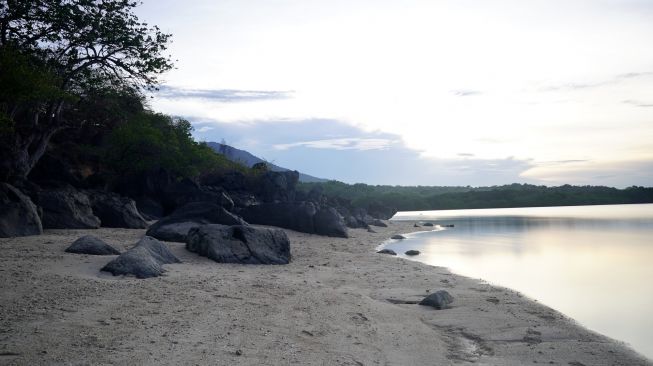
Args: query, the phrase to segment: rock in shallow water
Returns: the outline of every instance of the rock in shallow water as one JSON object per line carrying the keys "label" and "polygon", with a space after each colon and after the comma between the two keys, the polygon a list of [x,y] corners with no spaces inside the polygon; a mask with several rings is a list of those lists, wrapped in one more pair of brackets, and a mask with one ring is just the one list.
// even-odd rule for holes
{"label": "rock in shallow water", "polygon": [[449,304],[453,303],[453,298],[447,291],[443,290],[439,290],[429,295],[422,300],[418,305],[429,306],[439,310],[447,308]]}
{"label": "rock in shallow water", "polygon": [[415,255],[419,255],[420,253],[420,251],[416,250],[409,250],[405,252],[405,255],[413,256]]}
{"label": "rock in shallow water", "polygon": [[190,251],[209,258],[217,262],[226,263],[257,264],[288,264],[291,258],[289,240],[284,231],[277,229],[256,228],[249,226],[203,225],[189,230],[186,248]]}
{"label": "rock in shallow water", "polygon": [[121,275],[134,276],[138,278],[147,278],[159,276],[164,272],[162,265],[166,264],[181,263],[181,261],[172,254],[165,244],[151,237],[145,236],[139,241],[135,247],[125,252],[102,268],[101,271],[111,272],[114,276]]}
{"label": "rock in shallow water", "polygon": [[79,254],[100,255],[118,255],[121,253],[119,251],[102,240],[94,236],[90,235],[86,235],[79,238],[72,243],[64,252]]}

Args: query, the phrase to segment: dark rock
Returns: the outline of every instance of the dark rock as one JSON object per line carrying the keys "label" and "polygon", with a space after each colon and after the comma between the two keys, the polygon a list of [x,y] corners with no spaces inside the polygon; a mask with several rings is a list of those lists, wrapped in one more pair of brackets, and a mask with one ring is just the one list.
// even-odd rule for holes
{"label": "dark rock", "polygon": [[384,220],[388,220],[392,218],[396,213],[397,209],[385,205],[379,202],[373,202],[367,205],[367,213],[372,217]]}
{"label": "dark rock", "polygon": [[439,290],[429,295],[422,300],[418,305],[430,306],[435,308],[439,310],[447,308],[449,304],[453,303],[453,298],[447,291],[443,290]]}
{"label": "dark rock", "polygon": [[420,225],[416,224],[415,223],[413,227],[418,228],[416,227],[420,227]]}
{"label": "dark rock", "polygon": [[43,230],[41,220],[38,214],[37,208],[30,198],[13,186],[6,183],[0,183],[0,237],[9,237],[33,235],[37,235],[41,234]]}
{"label": "dark rock", "polygon": [[156,224],[152,225],[146,234],[160,240],[174,242],[185,242],[190,229],[197,227],[205,223],[201,223],[189,221],[190,222],[186,222],[172,223],[155,226]]}
{"label": "dark rock", "polygon": [[284,203],[264,203],[244,208],[239,212],[246,221],[253,224],[257,224],[275,226],[290,229],[301,232],[311,233],[315,233],[315,228],[313,219],[318,210],[312,202],[286,202]]}
{"label": "dark rock", "polygon": [[456,226],[453,224],[446,224],[444,225],[440,225],[441,227],[452,228]]}
{"label": "dark rock", "polygon": [[181,261],[172,254],[165,244],[151,237],[145,236],[131,249],[125,252],[107,264],[100,270],[112,273],[115,276],[119,275],[134,276],[138,278],[147,278],[159,276],[164,272],[163,264],[181,263]]}
{"label": "dark rock", "polygon": [[153,220],[157,220],[165,215],[165,211],[163,205],[158,201],[154,199],[147,197],[140,197],[135,201],[136,203],[137,209],[141,215],[144,219],[149,221]]}
{"label": "dark rock", "polygon": [[398,254],[394,251],[390,249],[383,249],[377,252],[377,253],[381,254],[396,255]]}
{"label": "dark rock", "polygon": [[92,208],[88,196],[84,193],[69,186],[43,190],[37,192],[37,204],[43,209],[43,216],[42,218],[43,228],[62,229],[79,229],[98,228],[100,225],[100,219],[93,214]]}
{"label": "dark rock", "polygon": [[154,224],[148,229],[147,234],[148,235],[161,240],[170,241],[178,241],[182,242],[186,241],[186,236],[189,230],[194,227],[205,224],[242,225],[248,225],[243,219],[236,215],[227,211],[222,207],[216,204],[207,202],[194,202],[186,205],[173,212],[172,214],[160,220]]}
{"label": "dark rock", "polygon": [[75,240],[64,252],[79,254],[100,255],[119,255],[120,253],[118,250],[106,243],[102,240],[94,236],[90,235],[86,235]]}
{"label": "dark rock", "polygon": [[421,254],[420,253],[420,251],[416,250],[409,250],[405,252],[405,255],[413,256]]}
{"label": "dark rock", "polygon": [[248,193],[229,192],[229,196],[233,202],[235,207],[242,208],[248,207],[250,206],[260,204],[256,197]]}
{"label": "dark rock", "polygon": [[121,196],[115,193],[95,190],[95,191],[88,191],[93,213],[100,219],[102,227],[142,229],[147,227],[147,223],[138,210],[134,201],[129,198]]}
{"label": "dark rock", "polygon": [[423,226],[427,226],[432,227],[434,226],[434,224],[429,222],[427,222],[423,224]]}
{"label": "dark rock", "polygon": [[407,239],[403,236],[398,234],[394,235],[390,238],[393,239],[400,240]]}
{"label": "dark rock", "polygon": [[259,194],[263,202],[287,202],[294,201],[295,195],[295,189],[299,179],[299,173],[296,171],[285,171],[281,172],[273,171],[266,171],[261,177],[259,185],[258,183]]}
{"label": "dark rock", "polygon": [[378,219],[374,219],[368,224],[371,225],[381,227],[387,227],[388,225],[384,222],[383,221]]}
{"label": "dark rock", "polygon": [[290,262],[290,246],[288,238],[284,231],[278,229],[256,228],[249,226],[203,225],[190,230],[188,234],[186,248],[190,251],[209,258],[217,262],[224,263],[259,264],[286,264]]}
{"label": "dark rock", "polygon": [[347,237],[346,227],[342,218],[335,209],[328,207],[319,208],[312,202],[279,202],[277,203],[264,203],[257,205],[246,207],[239,212],[248,223],[275,226],[285,228],[301,232],[338,237]]}
{"label": "dark rock", "polygon": [[333,237],[340,237],[347,238],[348,236],[347,229],[343,219],[337,211],[333,207],[319,209],[314,217],[315,234]]}

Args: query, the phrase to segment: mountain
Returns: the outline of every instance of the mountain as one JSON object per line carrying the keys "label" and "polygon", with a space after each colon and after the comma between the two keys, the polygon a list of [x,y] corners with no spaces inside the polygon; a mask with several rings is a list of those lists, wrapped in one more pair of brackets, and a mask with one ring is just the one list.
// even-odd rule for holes
{"label": "mountain", "polygon": [[[257,163],[265,162],[271,171],[287,171],[291,170],[268,162],[246,151],[224,144],[213,142],[208,142],[207,145],[217,152],[225,156],[230,160],[250,167]],[[329,180],[320,178],[299,172],[299,182],[311,182],[313,183],[326,182]]]}

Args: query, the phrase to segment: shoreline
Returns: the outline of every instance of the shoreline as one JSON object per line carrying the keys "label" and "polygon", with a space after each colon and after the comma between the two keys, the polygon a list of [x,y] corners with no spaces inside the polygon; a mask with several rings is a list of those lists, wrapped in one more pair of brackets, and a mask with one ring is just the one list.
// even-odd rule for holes
{"label": "shoreline", "polygon": [[[387,228],[374,227],[375,234],[362,229],[350,229],[350,239],[330,238],[284,230],[291,240],[292,263],[281,266],[220,264],[186,251],[183,243],[166,243],[183,263],[166,266],[166,276],[144,280],[115,277],[97,271],[114,256],[98,257],[63,253],[63,249],[80,235],[93,234],[123,250],[134,244],[145,230],[112,229],[84,230],[48,230],[41,236],[0,239],[0,291],[0,365],[92,363],[113,364],[366,365],[404,365],[476,363],[498,365],[518,365],[539,363],[565,365],[651,365],[649,361],[618,341],[588,330],[564,315],[516,292],[452,273],[447,269],[374,252],[391,235],[411,231],[413,222],[390,221]],[[450,309],[436,310],[411,303],[440,288],[448,291],[455,299]]]}

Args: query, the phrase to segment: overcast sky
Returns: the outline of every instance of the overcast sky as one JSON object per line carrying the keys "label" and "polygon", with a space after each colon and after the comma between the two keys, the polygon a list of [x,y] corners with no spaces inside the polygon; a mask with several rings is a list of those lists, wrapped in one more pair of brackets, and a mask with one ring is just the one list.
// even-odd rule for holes
{"label": "overcast sky", "polygon": [[435,185],[487,185],[524,182],[552,185],[568,183],[619,186],[653,184],[653,1],[631,0],[516,0],[496,1],[268,0],[198,1],[146,0],[138,11],[141,18],[175,35],[171,49],[178,68],[165,76],[165,85],[150,103],[155,110],[186,117],[194,123],[198,140],[222,140],[281,165],[317,176],[351,182]]}

